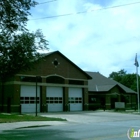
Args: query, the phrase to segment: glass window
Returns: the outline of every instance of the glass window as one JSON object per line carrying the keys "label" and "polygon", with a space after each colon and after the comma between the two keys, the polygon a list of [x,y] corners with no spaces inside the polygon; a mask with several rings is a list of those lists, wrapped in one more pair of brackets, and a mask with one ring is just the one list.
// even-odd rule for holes
{"label": "glass window", "polygon": [[64,79],[62,77],[54,76],[50,76],[52,77],[47,77],[46,80],[47,83],[53,83],[64,84]]}
{"label": "glass window", "polygon": [[[42,82],[42,78],[41,77],[29,77],[29,76],[21,76],[21,78],[20,78],[22,82],[36,82],[36,80],[37,80],[37,82]],[[37,79],[36,79],[37,78]]]}
{"label": "glass window", "polygon": [[34,104],[36,102],[34,101],[30,101],[31,104]]}
{"label": "glass window", "polygon": [[84,85],[84,81],[76,80],[69,80],[69,84],[74,85]]}
{"label": "glass window", "polygon": [[35,100],[35,97],[30,97],[30,100]]}
{"label": "glass window", "polygon": [[29,97],[25,97],[25,100],[29,100]]}
{"label": "glass window", "polygon": [[29,104],[29,101],[25,101],[25,104]]}

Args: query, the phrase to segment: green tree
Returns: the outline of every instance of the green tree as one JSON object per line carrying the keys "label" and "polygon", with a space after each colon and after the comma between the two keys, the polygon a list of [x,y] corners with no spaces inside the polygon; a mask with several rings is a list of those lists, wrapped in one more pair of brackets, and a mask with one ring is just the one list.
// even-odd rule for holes
{"label": "green tree", "polygon": [[121,70],[117,72],[111,72],[113,73],[109,74],[109,78],[113,78],[112,79],[121,83],[123,82],[123,78],[126,74],[126,71],[123,69],[121,69]]}
{"label": "green tree", "polygon": [[27,29],[26,26],[28,19],[28,17],[30,14],[29,10],[37,4],[38,3],[32,0],[1,0],[0,3],[0,54],[0,80],[6,81],[7,77],[14,75],[16,73],[24,67],[24,69],[28,68],[32,65],[29,64],[32,62],[40,56],[38,52],[41,48],[41,50],[48,49],[47,47],[48,43],[41,31],[42,30],[38,30],[34,33],[30,33]]}
{"label": "green tree", "polygon": [[[30,14],[29,10],[36,5],[37,5],[37,2],[36,2],[32,0],[0,0],[0,29],[3,33],[12,33],[12,34],[16,32],[14,31],[24,31],[26,30],[26,26],[28,19],[28,17]],[[8,34],[7,34],[6,38],[7,36],[11,36]]]}
{"label": "green tree", "polygon": [[134,90],[135,91],[137,91],[136,76],[136,74],[127,74],[123,77],[122,82],[122,84]]}
{"label": "green tree", "polygon": [[6,81],[8,77],[10,77],[12,76],[22,69],[28,69],[33,65],[31,65],[35,60],[40,58],[41,56],[38,52],[37,50],[39,49],[43,50],[46,49],[47,43],[47,42],[44,37],[41,31],[39,30],[38,30],[34,33],[24,32],[15,36],[14,37],[11,41],[10,43],[11,45],[12,46],[3,48],[2,54],[0,60],[0,79],[3,79],[1,80]]}
{"label": "green tree", "polygon": [[38,30],[34,33],[30,33],[26,27],[27,21],[28,21],[28,17],[30,14],[30,9],[36,5],[38,3],[32,0],[0,0],[0,72],[1,92],[0,103],[2,106],[1,111],[3,110],[3,106],[4,88],[4,84],[7,80],[10,76],[11,77],[23,68],[26,69],[30,68],[32,65],[30,64],[41,56],[39,55],[38,50],[48,49],[47,47],[48,43],[47,41],[40,30]]}
{"label": "green tree", "polygon": [[[124,85],[129,88],[130,88],[135,91],[137,91],[137,87],[136,74],[132,73],[134,74],[127,74],[125,70],[123,69],[117,72],[112,72],[109,76],[109,78],[111,78],[116,81]],[[140,86],[140,75],[139,77],[139,88]]]}

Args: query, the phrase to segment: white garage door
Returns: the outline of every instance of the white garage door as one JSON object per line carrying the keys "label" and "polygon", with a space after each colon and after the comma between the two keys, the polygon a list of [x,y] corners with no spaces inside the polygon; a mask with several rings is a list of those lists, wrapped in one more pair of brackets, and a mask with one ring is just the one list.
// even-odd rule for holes
{"label": "white garage door", "polygon": [[[31,112],[35,112],[36,110],[36,86],[21,86],[20,98],[21,108],[21,112],[24,113]],[[37,111],[40,112],[40,88],[38,85],[37,90]]]}
{"label": "white garage door", "polygon": [[82,105],[83,107],[82,102],[82,88],[69,88],[69,99],[70,107],[70,111],[79,111],[83,110],[82,107],[83,109]]}
{"label": "white garage door", "polygon": [[48,112],[52,112],[63,111],[63,88],[61,87],[47,87],[46,92],[46,102],[48,106]]}

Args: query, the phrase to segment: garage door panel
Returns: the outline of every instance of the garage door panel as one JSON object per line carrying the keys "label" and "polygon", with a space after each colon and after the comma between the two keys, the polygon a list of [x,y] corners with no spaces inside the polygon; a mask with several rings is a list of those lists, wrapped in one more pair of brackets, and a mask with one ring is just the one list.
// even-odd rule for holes
{"label": "garage door panel", "polygon": [[[35,112],[36,110],[36,86],[21,86],[21,90],[20,94],[21,92],[20,98],[21,108],[21,112],[24,113]],[[40,88],[38,85],[37,90],[37,111],[40,112]]]}
{"label": "garage door panel", "polygon": [[[36,86],[21,86],[21,97],[35,97],[36,91]],[[40,88],[38,85],[37,90],[37,95],[39,98],[40,94]]]}
{"label": "garage door panel", "polygon": [[81,111],[83,107],[83,106],[82,99],[83,101],[82,94],[82,88],[69,88],[69,97],[70,111]]}
{"label": "garage door panel", "polygon": [[[22,113],[34,113],[36,110],[36,105],[34,104],[30,105],[22,104],[21,107]],[[41,105],[37,104],[37,112],[40,112],[40,106]]]}
{"label": "garage door panel", "polygon": [[69,88],[69,97],[82,97],[82,93],[81,95],[82,92],[82,89],[80,88]]}
{"label": "garage door panel", "polygon": [[62,111],[63,105],[61,104],[48,104],[48,112],[52,112],[63,111],[63,109]]}
{"label": "garage door panel", "polygon": [[63,111],[63,88],[61,87],[47,87],[46,92],[46,101],[48,109],[48,112],[52,112]]}
{"label": "garage door panel", "polygon": [[47,87],[47,97],[62,97],[63,95],[63,91],[62,87]]}
{"label": "garage door panel", "polygon": [[70,104],[70,111],[81,111],[82,109],[82,104]]}

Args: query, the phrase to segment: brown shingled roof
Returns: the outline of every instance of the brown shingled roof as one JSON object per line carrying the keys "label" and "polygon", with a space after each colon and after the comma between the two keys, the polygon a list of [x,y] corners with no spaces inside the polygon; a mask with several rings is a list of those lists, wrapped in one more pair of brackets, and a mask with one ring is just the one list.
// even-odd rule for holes
{"label": "brown shingled roof", "polygon": [[88,72],[86,73],[92,77],[92,79],[90,80],[88,80],[88,91],[101,92],[106,92],[110,90],[115,86],[117,85],[127,93],[136,93],[136,92],[129,88],[114,80],[108,78],[104,76],[98,72]]}

